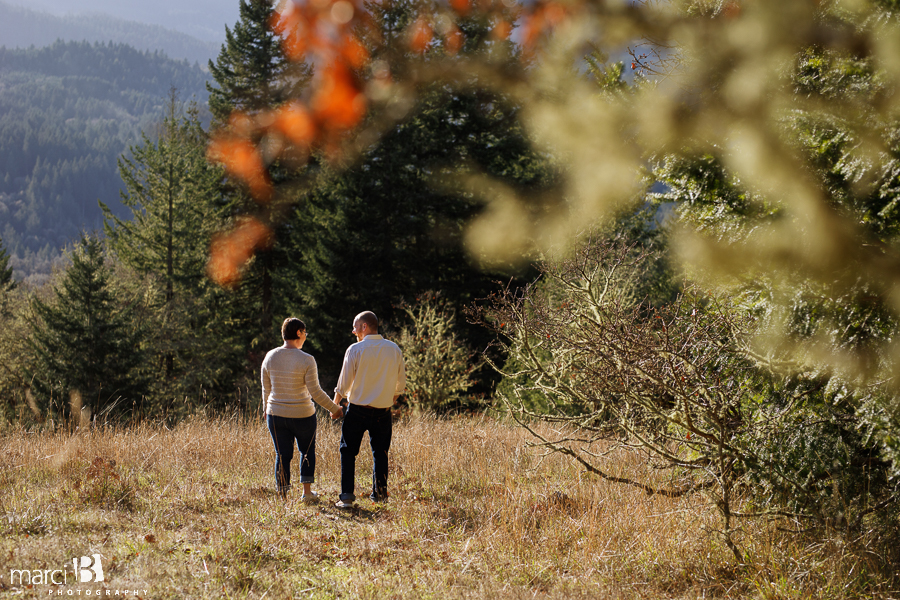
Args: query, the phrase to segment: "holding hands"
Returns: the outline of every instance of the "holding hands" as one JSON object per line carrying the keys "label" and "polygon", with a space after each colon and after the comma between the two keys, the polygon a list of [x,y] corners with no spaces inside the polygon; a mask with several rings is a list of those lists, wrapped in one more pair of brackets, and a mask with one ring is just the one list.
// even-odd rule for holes
{"label": "holding hands", "polygon": [[346,413],[346,408],[349,403],[345,398],[337,398],[335,403],[339,404],[341,408],[340,411],[332,412],[330,417],[334,420],[337,420],[343,417]]}

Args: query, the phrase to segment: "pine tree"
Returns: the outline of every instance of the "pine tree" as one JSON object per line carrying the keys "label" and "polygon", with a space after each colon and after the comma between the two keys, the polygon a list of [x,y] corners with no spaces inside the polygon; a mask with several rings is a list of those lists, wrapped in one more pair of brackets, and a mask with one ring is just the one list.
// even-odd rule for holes
{"label": "pine tree", "polygon": [[29,375],[34,395],[48,414],[63,417],[69,413],[69,402],[73,394],[79,398],[82,407],[89,407],[93,414],[129,407],[140,400],[145,390],[145,379],[142,373],[141,332],[133,313],[133,307],[117,298],[111,282],[101,243],[96,237],[83,235],[71,256],[72,262],[54,291],[55,299],[51,302],[45,302],[36,297],[32,300],[31,335],[29,344],[37,360]]}
{"label": "pine tree", "polygon": [[[466,303],[488,294],[498,274],[485,272],[464,249],[463,234],[466,223],[482,206],[470,193],[451,183],[467,176],[488,173],[519,189],[529,189],[537,195],[552,182],[552,172],[546,160],[531,149],[517,121],[518,108],[503,94],[457,90],[449,86],[433,85],[419,92],[418,103],[405,119],[384,133],[378,142],[359,157],[355,165],[337,174],[323,173],[320,185],[302,198],[292,218],[293,235],[285,242],[293,247],[290,296],[314,332],[308,343],[316,351],[321,373],[337,372],[345,346],[352,341],[348,324],[360,310],[374,310],[382,320],[399,330],[403,313],[395,308],[402,302],[411,302],[426,290],[438,290],[460,316]],[[414,6],[408,2],[393,2],[382,6],[371,4],[381,38],[397,37],[408,22]],[[482,24],[467,23],[465,56],[485,51],[486,37]],[[482,332],[460,320],[460,330],[474,348],[487,344]]]}
{"label": "pine tree", "polygon": [[[208,84],[210,109],[214,118],[213,129],[226,126],[234,114],[252,116],[262,111],[272,109],[297,96],[310,79],[311,69],[305,64],[288,61],[279,38],[271,29],[274,7],[266,0],[240,0],[240,19],[232,29],[226,27],[226,40],[215,62],[210,61],[209,70],[216,85]],[[273,281],[273,273],[285,265],[285,256],[277,244],[280,237],[276,236],[274,247],[259,252],[243,275],[233,306],[244,309],[231,317],[242,324],[240,328],[250,333],[247,344],[255,354],[262,353],[266,341],[278,331],[273,325],[274,304],[280,296]],[[231,182],[224,182],[223,187],[229,199],[232,215],[251,213],[258,207],[244,189],[231,186]],[[277,163],[269,166],[269,178],[276,185],[284,185],[294,174]]]}
{"label": "pine tree", "polygon": [[6,417],[11,422],[22,416],[26,402],[25,391],[28,385],[27,372],[32,357],[27,344],[30,329],[26,320],[28,309],[28,297],[21,287],[2,294],[0,312],[0,418]]}
{"label": "pine tree", "polygon": [[16,409],[24,401],[23,393],[25,388],[24,367],[30,359],[24,341],[27,337],[27,326],[24,321],[25,292],[16,283],[13,277],[13,270],[9,265],[9,256],[0,239],[0,415],[12,420],[16,417]]}
{"label": "pine tree", "polygon": [[214,126],[224,126],[235,111],[250,115],[277,106],[294,97],[310,78],[308,66],[288,61],[282,49],[281,40],[269,27],[275,10],[268,0],[240,0],[240,19],[233,28],[226,27],[226,40],[215,62],[209,61],[209,71],[216,85],[206,83],[209,94],[209,106],[215,120]]}
{"label": "pine tree", "polygon": [[14,289],[17,283],[13,280],[13,269],[9,265],[10,257],[5,247],[3,246],[2,239],[0,239],[0,293]]}
{"label": "pine tree", "polygon": [[[154,390],[169,402],[177,397],[199,398],[201,389],[223,393],[241,370],[243,361],[243,336],[231,329],[215,331],[220,321],[215,313],[226,303],[225,293],[210,284],[205,273],[211,237],[223,222],[220,186],[223,170],[207,161],[205,153],[207,137],[200,123],[196,106],[190,105],[182,115],[174,89],[170,95],[167,115],[160,126],[155,141],[144,134],[141,144],[130,148],[130,155],[120,158],[118,167],[126,188],[121,192],[122,204],[132,212],[130,221],[117,218],[106,205],[101,205],[106,218],[104,227],[110,246],[119,260],[151,283],[147,288],[151,297],[150,318],[154,324],[148,342],[156,359],[151,364],[159,366]],[[211,335],[218,340],[215,358],[208,340]]]}
{"label": "pine tree", "polygon": [[125,190],[120,193],[122,204],[132,212],[129,222],[118,218],[104,205],[105,231],[112,248],[121,259],[142,273],[158,273],[164,280],[166,301],[170,300],[177,287],[197,288],[204,273],[209,241],[212,234],[221,224],[221,196],[219,191],[222,169],[208,162],[205,155],[207,138],[199,120],[197,107],[192,105],[181,115],[176,94],[173,89],[169,99],[167,115],[159,127],[155,141],[143,133],[141,145],[130,146],[130,157],[126,155],[118,159],[119,172],[125,184]]}

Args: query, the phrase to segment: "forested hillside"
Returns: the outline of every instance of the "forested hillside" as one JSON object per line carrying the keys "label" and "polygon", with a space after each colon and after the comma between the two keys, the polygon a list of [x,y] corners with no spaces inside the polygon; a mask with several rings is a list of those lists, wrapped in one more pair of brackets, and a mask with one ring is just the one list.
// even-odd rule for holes
{"label": "forested hillside", "polygon": [[122,183],[116,169],[116,159],[140,138],[141,130],[152,134],[154,124],[160,120],[169,89],[177,88],[180,98],[205,102],[205,71],[185,61],[175,61],[158,52],[142,52],[123,44],[90,44],[86,42],[57,42],[49,47],[27,50],[0,48],[0,235],[12,256],[11,263],[20,276],[30,276],[47,268],[43,261],[53,256],[84,229],[100,228],[102,220],[98,199],[116,208]]}
{"label": "forested hillside", "polygon": [[201,40],[184,33],[168,29],[162,26],[126,20],[103,14],[85,14],[58,16],[0,2],[0,45],[10,48],[42,47],[52,45],[56,40],[124,43],[141,50],[163,50],[170,57],[180,60],[184,59],[205,66],[207,61],[217,53],[218,47],[214,41]]}

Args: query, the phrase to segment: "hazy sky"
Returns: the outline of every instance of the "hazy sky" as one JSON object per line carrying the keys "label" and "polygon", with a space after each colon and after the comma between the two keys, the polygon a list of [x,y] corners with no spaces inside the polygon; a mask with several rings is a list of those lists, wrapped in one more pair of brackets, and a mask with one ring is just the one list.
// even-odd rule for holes
{"label": "hazy sky", "polygon": [[157,25],[185,33],[205,41],[220,42],[224,40],[225,26],[233,27],[239,17],[239,0],[152,0],[139,2],[134,0],[3,0],[8,4],[18,5],[33,10],[48,12],[57,15],[85,13],[103,13],[118,18]]}

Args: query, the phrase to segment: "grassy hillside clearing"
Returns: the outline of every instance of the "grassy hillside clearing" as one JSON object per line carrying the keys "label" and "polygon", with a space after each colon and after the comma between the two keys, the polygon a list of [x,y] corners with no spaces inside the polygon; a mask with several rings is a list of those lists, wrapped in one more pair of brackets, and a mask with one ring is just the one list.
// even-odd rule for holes
{"label": "grassy hillside clearing", "polygon": [[[363,499],[352,513],[333,508],[339,486],[338,426],[324,420],[319,423],[317,484],[322,501],[317,507],[275,497],[272,486],[273,450],[263,422],[197,417],[169,429],[157,423],[82,432],[39,433],[9,427],[0,438],[0,597],[28,598],[111,595],[152,598],[792,598],[898,597],[871,540],[811,541],[779,530],[790,523],[748,521],[738,540],[753,558],[752,565],[738,565],[716,535],[717,514],[700,496],[681,499],[651,497],[638,490],[593,480],[556,455],[542,459],[523,431],[486,417],[445,420],[423,417],[400,421],[395,428],[389,503],[380,506]],[[73,557],[101,554],[105,581],[74,584]],[[45,572],[68,569],[68,585],[58,586],[39,581],[29,587],[10,580],[12,569]],[[610,469],[620,475],[647,477],[648,466],[615,452],[605,458]],[[370,458],[361,454],[357,473],[358,493],[369,488]]]}

